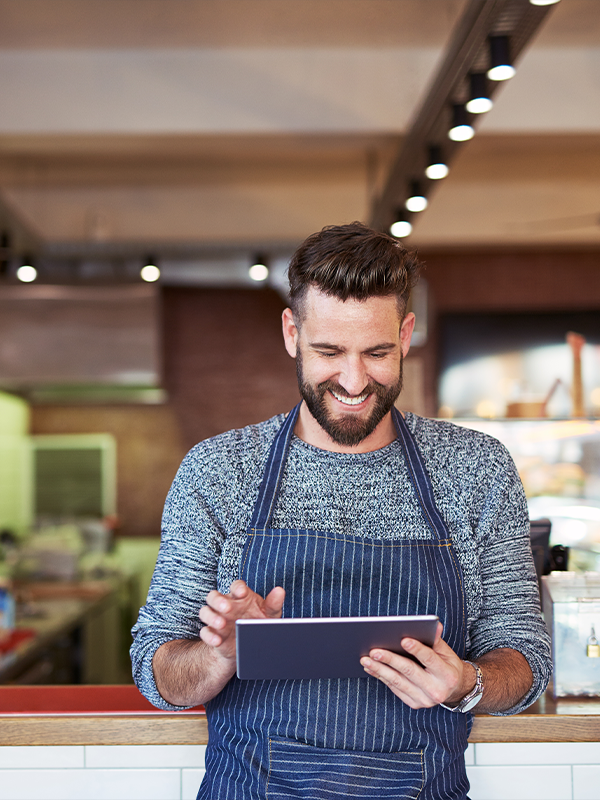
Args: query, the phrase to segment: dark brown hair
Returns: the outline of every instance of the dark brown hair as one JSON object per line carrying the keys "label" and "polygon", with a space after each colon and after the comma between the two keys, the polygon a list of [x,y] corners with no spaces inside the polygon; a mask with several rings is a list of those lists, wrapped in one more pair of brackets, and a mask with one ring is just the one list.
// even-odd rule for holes
{"label": "dark brown hair", "polygon": [[421,263],[414,252],[409,250],[396,239],[385,233],[374,230],[359,222],[336,226],[328,226],[307,238],[296,251],[291,260],[288,270],[290,289],[290,304],[297,325],[302,321],[304,313],[304,299],[309,286],[313,286],[322,292],[344,301],[348,299],[365,300],[372,296],[397,295],[400,317],[404,316],[411,290],[418,280]]}

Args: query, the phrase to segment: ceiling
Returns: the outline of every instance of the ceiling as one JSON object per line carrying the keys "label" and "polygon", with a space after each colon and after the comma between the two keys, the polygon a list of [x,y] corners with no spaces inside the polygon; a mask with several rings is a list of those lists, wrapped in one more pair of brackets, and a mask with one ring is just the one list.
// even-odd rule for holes
{"label": "ceiling", "polygon": [[[368,218],[394,157],[429,88],[467,0],[0,0],[0,200],[5,218],[21,224],[16,236],[23,243],[65,253],[84,248],[226,248],[246,246],[286,249],[323,225]],[[532,43],[520,57],[516,76],[497,92],[495,106],[479,124],[475,138],[464,145],[415,225],[410,243],[427,248],[522,245],[594,246],[600,243],[600,3],[596,0],[563,0],[552,9]]]}

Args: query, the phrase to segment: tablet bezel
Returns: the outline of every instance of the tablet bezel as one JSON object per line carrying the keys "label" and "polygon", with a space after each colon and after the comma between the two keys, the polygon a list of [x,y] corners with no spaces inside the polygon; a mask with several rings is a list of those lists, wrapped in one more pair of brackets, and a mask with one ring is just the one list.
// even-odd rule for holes
{"label": "tablet bezel", "polygon": [[237,677],[244,680],[336,678],[367,677],[359,659],[377,647],[411,657],[399,644],[404,637],[414,638],[431,647],[434,642],[438,619],[435,615],[407,615],[382,617],[294,618],[268,619],[241,619],[236,622]]}

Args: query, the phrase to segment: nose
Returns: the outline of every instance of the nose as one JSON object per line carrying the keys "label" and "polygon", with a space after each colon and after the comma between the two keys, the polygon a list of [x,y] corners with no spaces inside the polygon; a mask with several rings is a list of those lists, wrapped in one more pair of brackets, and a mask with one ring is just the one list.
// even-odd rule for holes
{"label": "nose", "polygon": [[361,394],[369,382],[368,376],[362,360],[359,356],[353,357],[349,356],[345,359],[341,370],[338,376],[338,381],[341,387],[351,396],[357,396]]}

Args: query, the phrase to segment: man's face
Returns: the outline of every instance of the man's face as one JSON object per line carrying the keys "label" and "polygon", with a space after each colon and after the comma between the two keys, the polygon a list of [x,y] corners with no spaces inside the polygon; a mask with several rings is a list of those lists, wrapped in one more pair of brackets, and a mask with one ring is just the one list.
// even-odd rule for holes
{"label": "man's face", "polygon": [[284,313],[284,334],[288,351],[296,357],[300,393],[312,416],[333,441],[340,445],[352,447],[357,445],[372,433],[391,409],[402,388],[402,359],[408,349],[414,318],[409,314],[402,325],[395,296],[370,298],[365,301],[348,300],[344,301],[326,295],[310,287],[305,300],[305,315],[299,331],[292,323],[286,336],[286,319]]}

